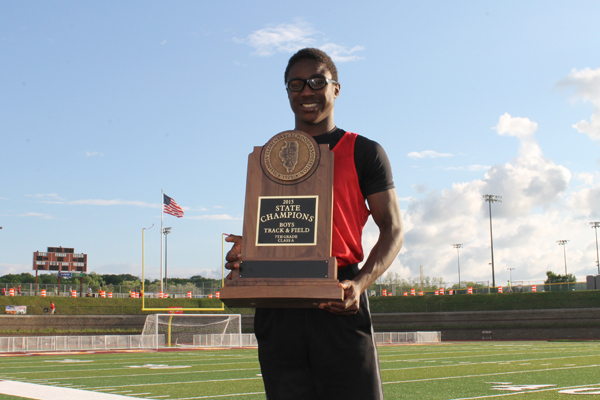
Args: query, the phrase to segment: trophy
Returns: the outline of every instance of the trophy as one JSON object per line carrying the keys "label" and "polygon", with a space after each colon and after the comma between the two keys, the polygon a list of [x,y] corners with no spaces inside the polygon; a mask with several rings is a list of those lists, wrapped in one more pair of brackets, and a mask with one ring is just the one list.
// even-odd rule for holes
{"label": "trophy", "polygon": [[343,300],[343,289],[338,286],[336,258],[331,256],[333,207],[333,154],[328,145],[318,145],[310,135],[300,131],[293,130],[282,132],[274,136],[263,147],[255,147],[253,152],[249,155],[243,227],[242,256],[239,269],[234,270],[220,292],[220,298],[228,307],[301,308],[317,307],[320,303]]}

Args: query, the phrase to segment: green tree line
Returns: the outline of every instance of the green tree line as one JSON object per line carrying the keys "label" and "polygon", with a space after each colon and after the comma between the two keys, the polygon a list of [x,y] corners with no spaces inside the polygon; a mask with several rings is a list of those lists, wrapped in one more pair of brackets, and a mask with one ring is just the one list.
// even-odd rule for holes
{"label": "green tree line", "polygon": [[[128,274],[97,274],[93,272],[81,278],[81,283],[91,286],[96,286],[101,287],[106,285],[117,286],[123,285],[128,286],[141,286],[141,278]],[[201,275],[195,275],[189,278],[168,278],[169,285],[193,285],[200,288],[205,284],[220,283],[220,280],[202,277]],[[0,277],[0,283],[9,284],[22,284],[35,283],[35,276],[27,272],[19,274],[8,274]],[[39,274],[37,280],[38,284],[58,284],[58,276],[54,274]],[[71,278],[60,278],[60,284],[69,284],[76,285],[80,284],[80,277],[73,277]],[[153,281],[146,279],[144,285],[156,284],[160,285],[160,280],[157,279]]]}

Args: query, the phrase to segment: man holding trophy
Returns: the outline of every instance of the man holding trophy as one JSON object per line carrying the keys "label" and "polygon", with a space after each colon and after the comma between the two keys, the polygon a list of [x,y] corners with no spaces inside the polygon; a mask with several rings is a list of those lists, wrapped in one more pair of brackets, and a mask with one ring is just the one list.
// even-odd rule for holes
{"label": "man holding trophy", "polygon": [[[256,308],[255,331],[259,346],[259,357],[263,378],[268,399],[382,399],[383,395],[377,351],[374,338],[366,290],[391,264],[399,252],[403,241],[403,230],[398,199],[394,186],[390,164],[386,154],[379,144],[366,138],[339,128],[334,124],[334,104],[340,93],[336,66],[327,54],[317,49],[307,48],[299,51],[290,58],[285,73],[286,92],[295,118],[295,130],[308,134],[319,145],[327,144],[333,153],[333,222],[331,232],[331,255],[336,260],[338,285],[343,291],[343,300],[323,302],[312,308]],[[378,239],[360,270],[357,265],[364,260],[362,245],[362,231],[370,214],[379,229]],[[226,268],[236,272],[244,262],[242,255],[242,236],[231,235],[225,239],[234,244],[226,257]]]}

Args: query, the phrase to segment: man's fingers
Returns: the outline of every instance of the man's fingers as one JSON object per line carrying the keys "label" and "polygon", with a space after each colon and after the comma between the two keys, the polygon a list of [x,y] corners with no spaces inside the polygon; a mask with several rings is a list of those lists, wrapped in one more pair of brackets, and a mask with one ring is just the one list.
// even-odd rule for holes
{"label": "man's fingers", "polygon": [[241,245],[242,241],[242,236],[238,235],[231,234],[225,237],[225,241],[228,242]]}

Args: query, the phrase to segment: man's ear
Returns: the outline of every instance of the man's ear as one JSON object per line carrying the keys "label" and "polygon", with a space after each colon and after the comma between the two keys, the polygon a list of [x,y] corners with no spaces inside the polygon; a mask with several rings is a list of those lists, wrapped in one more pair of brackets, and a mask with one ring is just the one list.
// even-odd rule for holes
{"label": "man's ear", "polygon": [[334,95],[336,99],[339,96],[341,87],[341,84],[337,83],[334,90]]}

